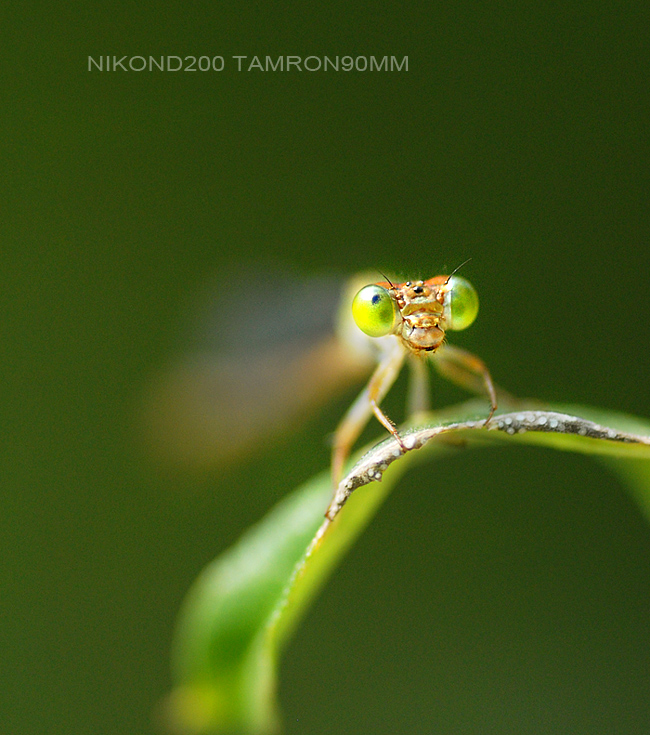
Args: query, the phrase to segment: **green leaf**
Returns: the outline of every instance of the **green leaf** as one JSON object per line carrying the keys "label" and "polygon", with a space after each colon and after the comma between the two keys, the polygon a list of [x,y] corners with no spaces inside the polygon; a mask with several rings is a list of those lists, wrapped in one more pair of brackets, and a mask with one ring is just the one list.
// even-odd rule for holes
{"label": "green leaf", "polygon": [[173,672],[176,686],[166,704],[167,718],[175,731],[185,733],[266,733],[277,730],[279,721],[275,700],[278,654],[306,608],[332,572],[340,558],[365,527],[397,480],[415,462],[420,462],[456,449],[459,444],[469,447],[505,442],[535,444],[602,456],[623,477],[650,518],[650,423],[632,417],[578,406],[541,407],[531,402],[506,404],[486,428],[484,419],[472,419],[484,412],[484,405],[473,401],[427,417],[402,433],[405,444],[415,450],[400,456],[392,437],[376,445],[359,460],[339,487],[325,519],[324,515],[332,496],[329,473],[319,475],[282,500],[267,516],[243,535],[239,541],[204,570],[190,591],[180,615],[173,651]]}

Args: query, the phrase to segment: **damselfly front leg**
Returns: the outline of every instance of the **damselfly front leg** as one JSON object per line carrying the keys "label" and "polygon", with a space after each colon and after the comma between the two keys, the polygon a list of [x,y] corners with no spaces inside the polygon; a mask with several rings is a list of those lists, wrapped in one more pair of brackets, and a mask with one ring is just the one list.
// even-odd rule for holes
{"label": "damselfly front leg", "polygon": [[398,376],[405,358],[406,353],[399,341],[394,338],[388,348],[368,383],[349,409],[337,428],[334,438],[332,454],[332,475],[335,486],[340,482],[345,461],[349,455],[351,448],[373,413],[384,426],[397,440],[402,450],[406,450],[394,424],[382,411],[379,405],[382,400]]}
{"label": "damselfly front leg", "polygon": [[497,407],[497,399],[495,387],[486,365],[482,360],[466,350],[446,343],[435,356],[433,362],[438,372],[453,382],[471,392],[487,394],[491,405],[491,409],[485,423],[489,423]]}

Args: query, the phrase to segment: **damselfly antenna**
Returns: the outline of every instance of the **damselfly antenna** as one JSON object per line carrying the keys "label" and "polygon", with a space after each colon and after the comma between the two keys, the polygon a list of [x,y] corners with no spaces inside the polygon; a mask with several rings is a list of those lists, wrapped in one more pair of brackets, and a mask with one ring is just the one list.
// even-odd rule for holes
{"label": "damselfly antenna", "polygon": [[472,258],[470,257],[454,269],[445,282],[445,285],[447,285],[452,276],[456,274],[462,267],[472,260]]}
{"label": "damselfly antenna", "polygon": [[386,282],[388,282],[392,289],[393,288],[394,290],[395,287],[393,283],[390,280],[381,270],[377,269],[380,274],[382,275]]}

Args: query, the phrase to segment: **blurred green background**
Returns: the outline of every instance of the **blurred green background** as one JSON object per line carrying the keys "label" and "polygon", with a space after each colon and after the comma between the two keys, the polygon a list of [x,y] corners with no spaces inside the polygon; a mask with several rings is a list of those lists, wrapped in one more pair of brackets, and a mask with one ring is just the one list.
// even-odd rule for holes
{"label": "blurred green background", "polygon": [[[483,357],[498,382],[518,395],[603,406],[649,417],[649,85],[647,4],[576,3],[427,6],[270,3],[118,4],[71,3],[58,10],[34,3],[3,11],[2,214],[0,261],[2,268],[2,553],[0,718],[7,733],[154,733],[156,705],[170,688],[169,647],[178,606],[198,571],[286,492],[328,464],[327,439],[355,390],[313,417],[299,434],[222,471],[174,467],[148,452],[141,421],[141,403],[157,373],[183,349],[197,296],[219,274],[230,274],[219,295],[236,328],[238,311],[255,309],[274,279],[245,282],[246,268],[256,261],[306,276],[376,269],[428,277],[473,257],[463,271],[481,293],[478,323],[455,341]],[[523,448],[460,455],[442,465],[409,474],[316,603],[283,660],[280,692],[288,733],[642,733],[650,726],[650,526],[613,476],[588,458]],[[232,55],[409,56],[408,72],[237,72]],[[224,55],[224,72],[88,72],[87,57],[106,55]],[[464,394],[437,381],[433,397],[441,404]]]}

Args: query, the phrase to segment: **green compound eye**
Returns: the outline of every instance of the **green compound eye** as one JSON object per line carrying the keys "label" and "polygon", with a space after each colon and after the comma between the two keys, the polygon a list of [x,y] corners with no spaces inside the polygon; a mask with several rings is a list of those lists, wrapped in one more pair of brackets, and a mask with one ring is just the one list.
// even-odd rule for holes
{"label": "green compound eye", "polygon": [[450,330],[462,330],[470,326],[476,318],[479,308],[478,294],[470,282],[460,276],[453,276],[449,279],[447,292],[444,299],[444,317]]}
{"label": "green compound eye", "polygon": [[398,305],[387,289],[377,285],[368,285],[360,290],[355,297],[352,304],[352,312],[355,323],[367,335],[373,337],[382,337],[391,333],[398,319]]}

